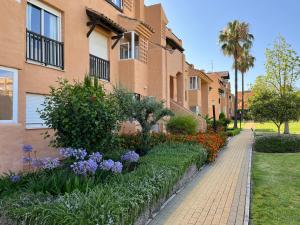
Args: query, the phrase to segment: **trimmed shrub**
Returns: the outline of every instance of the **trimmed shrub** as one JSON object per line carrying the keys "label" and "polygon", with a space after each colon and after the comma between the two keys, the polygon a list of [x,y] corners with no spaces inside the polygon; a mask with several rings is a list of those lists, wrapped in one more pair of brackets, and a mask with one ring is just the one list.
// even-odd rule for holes
{"label": "trimmed shrub", "polygon": [[295,135],[287,136],[284,135],[280,136],[268,136],[256,137],[254,145],[254,150],[258,152],[275,153],[293,153],[300,152],[300,136]]}
{"label": "trimmed shrub", "polygon": [[167,130],[172,134],[191,135],[196,134],[198,126],[198,121],[192,116],[175,116],[171,118],[167,124]]}
{"label": "trimmed shrub", "polygon": [[[111,224],[133,224],[148,206],[156,203],[161,198],[169,195],[173,187],[192,164],[196,164],[199,168],[206,162],[207,152],[196,144],[177,144],[168,143],[157,146],[145,156],[141,158],[141,162],[137,169],[129,173],[110,176],[104,182],[94,184],[94,186],[88,186],[85,191],[76,190],[57,197],[46,193],[33,194],[32,192],[25,189],[14,193],[13,195],[5,196],[0,200],[0,215],[9,218],[14,219],[16,223],[21,223],[34,225],[39,224],[64,225],[76,224],[80,225]],[[42,182],[37,179],[37,183]]]}
{"label": "trimmed shrub", "polygon": [[239,134],[240,134],[241,130],[242,129],[237,128],[239,129],[227,129],[226,133],[228,137],[229,136],[230,137],[235,136]]}

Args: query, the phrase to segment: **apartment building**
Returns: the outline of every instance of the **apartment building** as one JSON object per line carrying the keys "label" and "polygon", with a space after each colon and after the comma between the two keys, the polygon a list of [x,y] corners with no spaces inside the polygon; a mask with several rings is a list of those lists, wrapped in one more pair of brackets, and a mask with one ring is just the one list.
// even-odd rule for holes
{"label": "apartment building", "polygon": [[188,99],[189,109],[198,115],[202,115],[203,116],[208,115],[209,111],[209,88],[211,85],[213,81],[203,70],[199,70],[195,68],[193,64],[186,63],[186,67],[188,75],[188,95]]}
{"label": "apartment building", "polygon": [[213,104],[215,107],[215,111],[217,119],[221,113],[224,113],[227,118],[231,118],[233,113],[232,104],[233,99],[231,94],[231,90],[230,81],[229,83],[230,76],[229,72],[225,71],[221,71],[223,72],[217,72],[207,73],[210,79],[214,80],[213,81],[210,86],[209,99],[209,116],[212,117],[213,115]]}
{"label": "apartment building", "polygon": [[[244,93],[244,108],[246,111],[249,110],[249,99],[253,96],[253,92],[250,90],[245,90]],[[242,108],[242,92],[238,92],[238,109],[241,110]]]}
{"label": "apartment building", "polygon": [[[56,85],[57,78],[64,78],[70,81],[81,80],[88,74],[98,77],[106,90],[110,91],[115,86],[121,86],[138,95],[145,96],[153,96],[166,102],[166,106],[178,113],[197,115],[189,110],[189,96],[187,88],[190,81],[189,75],[186,71],[184,50],[182,42],[167,26],[168,20],[161,5],[144,6],[144,0],[82,0],[72,1],[50,0],[11,0],[3,1],[0,11],[0,150],[1,157],[0,166],[0,172],[8,170],[22,170],[22,154],[21,148],[22,144],[32,144],[38,157],[50,156],[57,153],[48,146],[50,140],[44,140],[41,134],[47,130],[36,109],[41,109],[45,97],[49,92],[49,85]],[[205,120],[197,116],[202,130],[206,128]]]}

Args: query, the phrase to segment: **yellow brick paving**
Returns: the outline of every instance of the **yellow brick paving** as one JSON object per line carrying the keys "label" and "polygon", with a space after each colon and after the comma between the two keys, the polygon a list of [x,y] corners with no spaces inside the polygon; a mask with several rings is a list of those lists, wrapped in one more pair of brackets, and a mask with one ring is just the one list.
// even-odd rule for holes
{"label": "yellow brick paving", "polygon": [[175,196],[165,208],[161,210],[157,216],[150,222],[150,225],[243,225],[246,199],[246,191],[250,151],[252,140],[252,131],[248,129],[241,132],[241,134],[231,139],[226,148],[221,153],[216,162],[210,165],[200,172],[190,184],[182,191]]}

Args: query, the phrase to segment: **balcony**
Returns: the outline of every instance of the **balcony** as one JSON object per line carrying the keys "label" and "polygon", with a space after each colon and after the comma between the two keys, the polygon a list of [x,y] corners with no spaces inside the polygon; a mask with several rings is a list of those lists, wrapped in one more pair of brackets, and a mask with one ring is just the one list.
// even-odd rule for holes
{"label": "balcony", "polygon": [[110,81],[110,62],[101,58],[98,57],[91,54],[90,55],[90,72],[89,72],[91,76],[94,76],[98,78],[99,79],[103,80]]}
{"label": "balcony", "polygon": [[36,62],[42,64],[46,66],[52,66],[57,68],[64,69],[64,44],[61,42],[54,40],[28,30],[26,32],[26,60]]}

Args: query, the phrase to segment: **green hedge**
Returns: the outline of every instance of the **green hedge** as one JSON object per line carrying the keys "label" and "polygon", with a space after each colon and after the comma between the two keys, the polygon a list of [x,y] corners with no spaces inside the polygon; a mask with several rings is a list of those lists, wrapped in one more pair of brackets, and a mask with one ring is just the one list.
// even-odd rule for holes
{"label": "green hedge", "polygon": [[5,197],[0,202],[0,215],[13,219],[19,223],[24,222],[31,225],[38,224],[65,225],[114,224],[132,224],[146,208],[156,202],[159,198],[167,196],[175,185],[185,172],[190,165],[195,164],[199,167],[205,163],[207,157],[207,153],[200,145],[177,143],[175,144],[167,143],[155,147],[150,153],[141,158],[141,162],[137,169],[132,172],[120,175],[116,175],[107,180],[103,183],[99,183],[92,188],[89,188],[84,192],[77,190],[63,195],[55,196],[48,194],[40,193],[34,194],[26,189]]}
{"label": "green hedge", "polygon": [[255,140],[254,146],[254,150],[258,152],[277,153],[293,153],[300,152],[300,136],[293,135],[291,136],[287,136],[284,135],[280,136],[269,136],[257,137]]}
{"label": "green hedge", "polygon": [[171,118],[167,124],[167,129],[171,134],[180,135],[192,135],[197,133],[198,123],[198,121],[192,116],[185,116],[179,115]]}
{"label": "green hedge", "polygon": [[232,136],[236,136],[236,135],[240,134],[241,130],[242,129],[237,128],[239,129],[228,129],[226,132],[227,136],[232,137]]}

